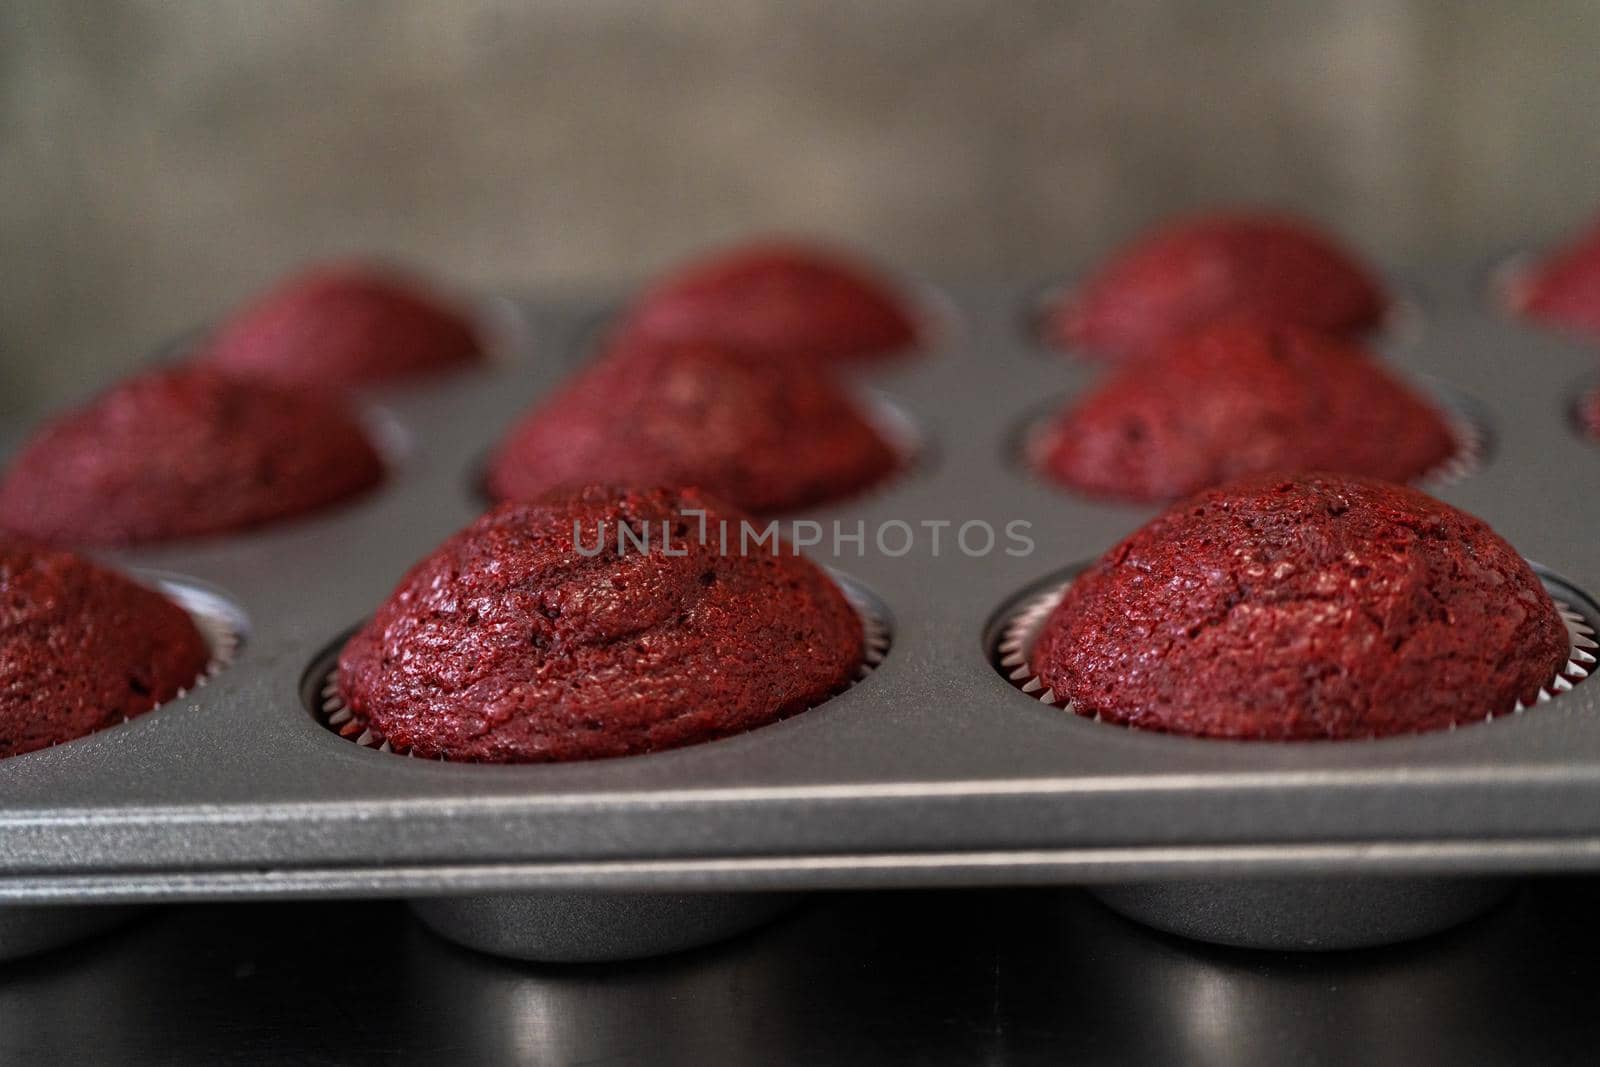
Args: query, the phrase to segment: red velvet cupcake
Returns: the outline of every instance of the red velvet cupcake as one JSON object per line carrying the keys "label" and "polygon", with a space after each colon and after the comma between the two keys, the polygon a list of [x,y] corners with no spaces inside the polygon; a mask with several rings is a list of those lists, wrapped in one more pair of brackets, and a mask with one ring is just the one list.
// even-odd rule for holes
{"label": "red velvet cupcake", "polygon": [[1309,223],[1286,217],[1221,213],[1172,223],[1135,241],[1046,311],[1042,329],[1047,342],[1102,358],[1121,359],[1150,348],[1154,343],[1189,331],[1214,318],[1238,314],[1340,334],[1360,333],[1376,327],[1383,318],[1387,302],[1379,283],[1355,257]]}
{"label": "red velvet cupcake", "polygon": [[894,287],[867,267],[840,253],[798,243],[767,242],[746,245],[692,262],[645,290],[627,313],[621,328],[623,335],[717,343],[788,362],[863,361],[904,353],[918,341],[918,325],[911,309]]}
{"label": "red velvet cupcake", "polygon": [[595,483],[696,485],[745,510],[764,514],[791,511],[844,497],[884,480],[898,467],[901,458],[824,367],[808,364],[787,366],[710,342],[665,342],[628,338],[523,418],[502,441],[488,465],[487,488],[496,499],[532,499],[558,487]]}
{"label": "red velvet cupcake", "polygon": [[[389,600],[347,644],[339,660],[338,689],[357,729],[370,730],[399,751],[426,758],[509,763],[602,758],[667,749],[736,734],[812,707],[851,683],[863,661],[863,626],[841,590],[816,566],[785,548],[738,550],[741,516],[697,491],[588,489],[493,509],[410,570]],[[719,547],[722,522],[729,523],[730,549]],[[624,527],[649,548],[619,538]]]}
{"label": "red velvet cupcake", "polygon": [[1038,469],[1055,482],[1093,495],[1142,501],[1171,499],[1248,474],[1271,471],[1328,470],[1405,482],[1441,469],[1462,447],[1448,421],[1438,408],[1372,359],[1358,344],[1297,327],[1234,319],[1219,321],[1159,346],[1122,366],[1068,408],[1036,444]]}
{"label": "red velvet cupcake", "polygon": [[211,659],[206,643],[188,615],[164,596],[68,552],[52,550],[13,535],[0,534],[0,759],[69,741],[150,711],[197,683]]}
{"label": "red velvet cupcake", "polygon": [[385,268],[364,264],[333,264],[314,268],[293,276],[225,322],[204,345],[197,359],[234,373],[321,387],[365,385],[409,379],[454,370],[481,361],[483,348],[469,317],[429,292],[422,282]]}
{"label": "red velvet cupcake", "polygon": [[1259,740],[1345,739],[1405,734],[1476,722],[1532,702],[1567,663],[1571,642],[1559,613],[1530,567],[1483,522],[1412,489],[1360,478],[1314,473],[1295,477],[1256,477],[1203,493],[1175,506],[1122,542],[1074,582],[1041,630],[1029,661],[1040,682],[1080,714],[1143,729],[1199,736]]}
{"label": "red velvet cupcake", "polygon": [[204,367],[171,367],[126,380],[84,406],[54,418],[33,435],[0,480],[0,527],[52,541],[95,544],[148,542],[237,531],[323,508],[377,485],[383,477],[383,463],[354,412],[321,391],[235,378]]}
{"label": "red velvet cupcake", "polygon": [[1600,339],[1600,219],[1570,243],[1551,253],[1531,268],[1510,279],[1505,294],[1512,309],[1522,315],[1589,338]]}

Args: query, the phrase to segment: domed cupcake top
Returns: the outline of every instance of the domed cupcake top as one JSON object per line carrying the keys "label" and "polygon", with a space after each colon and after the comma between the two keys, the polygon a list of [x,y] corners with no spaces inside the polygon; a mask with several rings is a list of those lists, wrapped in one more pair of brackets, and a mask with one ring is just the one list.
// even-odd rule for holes
{"label": "domed cupcake top", "polygon": [[1413,489],[1348,476],[1309,474],[1295,477],[1255,477],[1200,494],[1173,507],[1118,545],[1074,582],[1040,632],[1029,662],[1042,683],[1081,714],[1148,730],[1237,739],[1318,739],[1380,736],[1438,729],[1511,711],[1518,702],[1531,703],[1567,662],[1570,641],[1558,611],[1529,566],[1484,523]]}
{"label": "domed cupcake top", "polygon": [[1568,243],[1556,249],[1527,270],[1510,279],[1506,295],[1513,310],[1526,316],[1600,341],[1600,218],[1590,227]]}
{"label": "domed cupcake top", "polygon": [[739,536],[743,515],[694,490],[590,488],[492,509],[413,568],[391,597],[347,644],[339,660],[339,690],[356,723],[384,737],[394,749],[423,757],[492,762],[533,762],[618,756],[671,748],[741,732],[809,708],[850,683],[863,660],[863,626],[842,592],[820,569],[787,548],[746,546]]}
{"label": "domed cupcake top", "polygon": [[1134,500],[1171,499],[1248,474],[1270,471],[1327,470],[1411,482],[1439,468],[1460,451],[1461,443],[1440,410],[1372,359],[1357,344],[1292,326],[1273,325],[1256,319],[1230,319],[1162,343],[1145,356],[1130,361],[1069,406],[1040,439],[1036,458],[1042,472],[1059,483],[1096,495]]}
{"label": "domed cupcake top", "polygon": [[482,360],[482,345],[469,318],[431,293],[424,284],[389,268],[359,263],[335,263],[312,268],[290,277],[224,322],[202,346],[197,359],[235,373],[326,387],[383,383],[456,369]]}
{"label": "domed cupcake top", "polygon": [[693,261],[646,289],[626,312],[621,328],[623,335],[720,342],[769,357],[797,363],[864,360],[902,353],[919,341],[918,325],[909,307],[892,285],[844,253],[790,240],[751,243]]}
{"label": "domed cupcake top", "polygon": [[71,553],[49,548],[0,532],[0,759],[72,740],[152,710],[197,682],[207,667],[211,652],[189,616],[164,596]]}
{"label": "domed cupcake top", "polygon": [[486,485],[496,499],[530,499],[557,487],[595,483],[696,485],[743,509],[759,513],[791,511],[850,495],[887,478],[902,461],[894,448],[822,366],[802,364],[788,366],[706,341],[662,342],[627,338],[516,424],[492,455]]}
{"label": "domed cupcake top", "polygon": [[125,380],[85,405],[56,417],[34,433],[0,480],[0,527],[52,541],[99,544],[146,542],[235,531],[321,508],[378,484],[384,467],[359,420],[341,402],[316,390],[237,379],[206,367],[173,367]]}
{"label": "domed cupcake top", "polygon": [[1282,216],[1233,213],[1201,216],[1170,223],[1135,241],[1046,311],[1042,329],[1048,342],[1106,358],[1124,358],[1223,315],[1246,314],[1334,333],[1351,333],[1375,328],[1387,310],[1380,285],[1351,254],[1307,222]]}

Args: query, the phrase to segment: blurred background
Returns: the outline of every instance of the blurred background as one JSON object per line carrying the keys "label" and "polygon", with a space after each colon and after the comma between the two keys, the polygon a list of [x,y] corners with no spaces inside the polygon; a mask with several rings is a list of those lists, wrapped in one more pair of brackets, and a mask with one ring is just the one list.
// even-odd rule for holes
{"label": "blurred background", "polygon": [[0,8],[0,415],[57,403],[123,371],[171,336],[215,316],[307,258],[350,252],[383,252],[459,283],[560,291],[631,282],[702,246],[774,229],[831,236],[935,277],[1026,277],[1074,269],[1161,214],[1216,202],[1258,202],[1301,210],[1327,221],[1376,258],[1394,264],[1479,256],[1546,240],[1586,220],[1600,203],[1600,3],[1466,4],[1412,0],[1268,3],[861,0],[786,4],[776,0],[477,0],[124,2],[13,0]]}

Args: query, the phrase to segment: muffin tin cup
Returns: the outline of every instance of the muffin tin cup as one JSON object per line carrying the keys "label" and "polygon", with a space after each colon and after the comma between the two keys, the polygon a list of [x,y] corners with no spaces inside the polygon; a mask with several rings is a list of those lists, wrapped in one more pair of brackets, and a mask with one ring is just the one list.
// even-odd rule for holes
{"label": "muffin tin cup", "polygon": [[1134,884],[1093,888],[1091,894],[1121,915],[1150,927],[1194,940],[1234,947],[1282,951],[1335,951],[1379,946],[1428,936],[1470,920],[1491,909],[1512,892],[1515,883],[1501,879],[1411,878],[1192,881]]}
{"label": "muffin tin cup", "polygon": [[[1472,918],[1496,904],[1513,886],[1504,880],[1441,878],[1194,880],[1102,886],[1090,890],[1103,902],[1126,917],[1164,931],[1203,941],[1238,947],[1284,950],[1336,950],[1360,948],[1423,937]],[[1031,671],[1031,654],[1036,638],[1077,574],[1023,600],[1002,625],[993,655],[998,669],[1020,690],[1071,715],[1077,713]],[[1541,704],[1586,678],[1596,664],[1594,630],[1587,618],[1559,598],[1558,589],[1551,591],[1569,637],[1568,661],[1538,693]],[[1502,714],[1519,714],[1526,710],[1520,701]],[[1191,738],[1197,744],[1216,744],[1216,739]],[[1361,739],[1316,743],[1361,744]],[[1491,711],[1484,720],[1499,717]]]}
{"label": "muffin tin cup", "polygon": [[[599,962],[642,958],[696,947],[742,933],[779,915],[802,899],[797,893],[697,893],[667,894],[569,891],[501,894],[414,900],[411,906],[420,919],[439,935],[468,947],[493,954],[542,962]],[[865,679],[883,661],[892,639],[886,614],[863,588],[843,576],[833,575],[863,624],[863,661],[851,686]],[[359,745],[402,756],[382,736],[355,723],[339,694],[336,668],[327,670],[316,711],[328,728]]]}
{"label": "muffin tin cup", "polygon": [[554,891],[413,900],[410,906],[419,919],[438,934],[460,945],[495,955],[544,963],[610,962],[650,957],[698,947],[741,934],[776,918],[800,902],[801,894],[777,892],[698,893],[564,892]]}

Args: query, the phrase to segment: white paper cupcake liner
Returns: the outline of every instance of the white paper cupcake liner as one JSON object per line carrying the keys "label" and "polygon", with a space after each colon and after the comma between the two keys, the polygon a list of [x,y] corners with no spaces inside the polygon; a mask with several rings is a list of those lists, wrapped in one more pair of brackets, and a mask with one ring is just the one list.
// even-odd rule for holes
{"label": "white paper cupcake liner", "polygon": [[[1036,640],[1043,625],[1058,605],[1073,582],[1069,578],[1025,600],[1015,609],[1002,628],[995,654],[997,666],[1013,685],[1044,703],[1077,712],[1072,702],[1059,696],[1033,672],[1030,661]],[[1568,661],[1538,693],[1537,704],[1549,701],[1554,695],[1568,691],[1590,674],[1597,663],[1595,630],[1581,613],[1559,598],[1552,597],[1569,637]],[[1485,714],[1484,722],[1508,714],[1520,714],[1528,707],[1519,700],[1509,711]],[[1098,714],[1091,718],[1102,721]]]}
{"label": "white paper cupcake liner", "polygon": [[353,411],[364,430],[369,441],[380,457],[386,475],[392,477],[405,466],[415,452],[416,443],[414,434],[398,413],[388,406],[368,400],[362,400],[352,404]]}
{"label": "white paper cupcake liner", "polygon": [[[338,666],[335,658],[318,690],[316,711],[324,725],[342,737],[364,747],[411,758],[413,754],[410,750],[397,748],[375,729],[356,722],[353,713],[346,705],[339,690]],[[891,643],[891,632],[877,605],[865,594],[848,584],[841,584],[840,588],[860,619],[863,631],[862,661],[854,678],[838,692],[843,692],[864,680],[883,662]],[[812,705],[806,711],[821,705]]]}
{"label": "white paper cupcake liner", "polygon": [[210,651],[210,658],[201,675],[189,686],[180,689],[171,700],[178,700],[206,684],[234,661],[243,639],[244,618],[235,606],[217,593],[179,579],[146,574],[142,579],[150,584],[187,613]]}
{"label": "white paper cupcake liner", "polygon": [[[925,469],[929,463],[930,452],[927,434],[914,416],[898,402],[881,392],[870,391],[852,396],[863,416],[895,453],[896,465],[876,480],[846,495],[843,499],[858,501],[862,498],[881,493]],[[825,501],[824,505],[838,502]]]}
{"label": "white paper cupcake liner", "polygon": [[1441,397],[1435,406],[1445,418],[1456,444],[1455,452],[1438,465],[1414,480],[1412,484],[1428,492],[1435,492],[1460,482],[1481,470],[1487,451],[1487,435],[1481,423],[1459,403]]}

